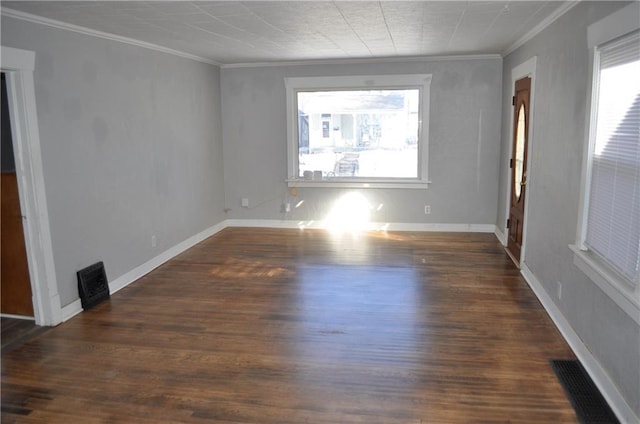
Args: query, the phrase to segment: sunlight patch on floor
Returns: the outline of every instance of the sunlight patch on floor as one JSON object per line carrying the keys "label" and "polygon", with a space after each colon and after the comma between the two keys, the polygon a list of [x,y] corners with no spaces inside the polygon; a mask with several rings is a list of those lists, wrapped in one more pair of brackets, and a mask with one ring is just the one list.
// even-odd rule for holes
{"label": "sunlight patch on floor", "polygon": [[371,213],[374,208],[363,194],[359,192],[348,192],[339,198],[334,204],[331,210],[324,221],[326,228],[331,231],[339,233],[348,232],[359,232],[368,230],[371,219]]}

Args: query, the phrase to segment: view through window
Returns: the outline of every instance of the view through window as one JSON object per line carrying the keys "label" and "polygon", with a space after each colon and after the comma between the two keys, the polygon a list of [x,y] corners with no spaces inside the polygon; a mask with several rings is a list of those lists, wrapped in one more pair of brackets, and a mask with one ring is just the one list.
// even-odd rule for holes
{"label": "view through window", "polygon": [[386,75],[340,76],[285,78],[287,105],[287,181],[290,186],[335,187],[361,187],[426,188],[430,182],[428,176],[429,106],[431,74],[396,74]]}
{"label": "view through window", "polygon": [[320,171],[323,178],[337,177],[342,178],[360,177],[369,178],[418,178],[418,165],[419,109],[420,89],[377,89],[372,90],[318,91],[297,92],[298,124],[299,177],[319,177]]}

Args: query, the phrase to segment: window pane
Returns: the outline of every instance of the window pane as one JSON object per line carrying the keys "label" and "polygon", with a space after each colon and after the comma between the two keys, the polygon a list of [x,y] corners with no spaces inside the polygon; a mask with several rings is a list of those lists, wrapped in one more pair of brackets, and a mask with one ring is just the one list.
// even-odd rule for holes
{"label": "window pane", "polygon": [[318,91],[297,93],[298,122],[299,178],[321,172],[323,178],[418,178],[418,142],[420,89],[382,90]]}

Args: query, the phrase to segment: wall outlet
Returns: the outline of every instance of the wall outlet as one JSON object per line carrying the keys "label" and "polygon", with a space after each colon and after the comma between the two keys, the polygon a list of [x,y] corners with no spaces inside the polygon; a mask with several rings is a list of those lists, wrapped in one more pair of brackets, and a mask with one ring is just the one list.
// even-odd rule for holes
{"label": "wall outlet", "polygon": [[241,206],[247,208],[249,207],[249,199],[247,198],[242,198],[241,201]]}
{"label": "wall outlet", "polygon": [[562,297],[562,284],[561,282],[557,282],[557,296],[560,301]]}
{"label": "wall outlet", "polygon": [[157,239],[155,235],[152,235],[151,238],[151,247],[153,248],[157,247]]}
{"label": "wall outlet", "polygon": [[424,213],[427,215],[431,213],[431,209],[430,205],[425,205],[424,209]]}

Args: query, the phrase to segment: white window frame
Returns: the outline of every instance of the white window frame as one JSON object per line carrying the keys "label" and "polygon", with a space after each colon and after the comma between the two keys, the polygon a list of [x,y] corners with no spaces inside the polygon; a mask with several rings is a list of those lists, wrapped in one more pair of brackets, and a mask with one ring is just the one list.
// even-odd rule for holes
{"label": "white window frame", "polygon": [[[400,75],[333,76],[323,77],[307,77],[285,78],[287,127],[287,183],[289,187],[330,187],[353,188],[397,188],[426,189],[430,183],[428,175],[429,119],[430,92],[431,74],[404,74]],[[299,153],[297,136],[298,132],[297,105],[297,91],[323,90],[394,89],[416,89],[420,89],[420,116],[418,126],[418,177],[409,179],[391,178],[360,178],[340,177],[318,180],[305,180],[299,176]]]}
{"label": "white window frame", "polygon": [[583,156],[582,179],[576,243],[569,246],[574,253],[574,264],[597,285],[628,315],[640,325],[640,281],[630,281],[622,276],[586,247],[585,242],[587,231],[588,204],[592,169],[592,154],[594,149],[597,97],[599,78],[598,69],[599,65],[597,47],[626,34],[640,29],[640,23],[637,18],[640,14],[640,3],[634,3],[589,26],[588,31],[588,43],[591,59],[591,69],[592,83],[587,98],[587,112],[586,133],[588,137]]}

